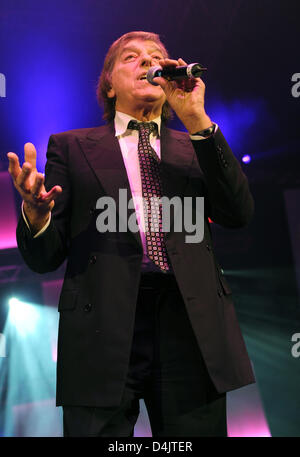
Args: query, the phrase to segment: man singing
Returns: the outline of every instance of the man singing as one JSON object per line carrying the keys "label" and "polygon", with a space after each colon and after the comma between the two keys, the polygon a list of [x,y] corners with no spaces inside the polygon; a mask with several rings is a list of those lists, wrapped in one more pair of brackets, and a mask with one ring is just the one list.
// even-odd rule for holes
{"label": "man singing", "polygon": [[[64,436],[84,436],[121,437],[132,436],[139,412],[139,399],[145,399],[153,436],[227,436],[226,417],[226,392],[255,382],[250,362],[236,317],[229,287],[214,256],[209,220],[228,228],[239,228],[247,225],[253,214],[254,205],[247,180],[219,128],[206,113],[204,105],[205,86],[200,77],[171,82],[161,77],[155,78],[156,86],[149,83],[145,77],[149,68],[158,65],[163,68],[187,65],[183,59],[171,60],[158,35],[144,32],[129,32],[115,41],[108,51],[98,85],[98,97],[104,105],[105,126],[85,128],[52,135],[49,140],[45,176],[36,170],[36,150],[30,142],[25,145],[25,161],[21,169],[16,154],[9,153],[9,171],[23,200],[22,212],[17,229],[18,246],[27,265],[34,271],[43,273],[55,270],[67,259],[67,266],[58,308],[60,313],[57,372],[57,405],[62,405],[64,416]],[[155,227],[148,227],[149,206],[140,203],[149,201],[150,197],[178,197],[182,203],[186,197],[204,197],[204,236],[200,242],[187,242],[185,226],[180,232],[173,229],[176,215],[170,215],[170,231],[162,231],[161,210],[154,214]],[[100,232],[95,224],[103,209],[97,202],[103,197],[112,197],[116,203],[118,222],[123,217],[119,208],[120,190],[127,191],[127,204],[132,198],[133,204],[127,216],[135,215],[139,231],[121,230]],[[189,133],[172,130],[166,127],[172,107]]]}

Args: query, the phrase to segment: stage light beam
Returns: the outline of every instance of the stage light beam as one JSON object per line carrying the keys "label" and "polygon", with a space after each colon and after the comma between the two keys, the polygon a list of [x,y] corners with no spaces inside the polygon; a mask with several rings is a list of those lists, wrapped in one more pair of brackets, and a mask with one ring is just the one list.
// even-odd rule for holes
{"label": "stage light beam", "polygon": [[24,337],[29,334],[34,332],[39,318],[39,312],[37,308],[33,305],[22,301],[15,297],[11,297],[8,302],[9,306],[9,311],[8,318],[10,322],[16,329],[19,334]]}

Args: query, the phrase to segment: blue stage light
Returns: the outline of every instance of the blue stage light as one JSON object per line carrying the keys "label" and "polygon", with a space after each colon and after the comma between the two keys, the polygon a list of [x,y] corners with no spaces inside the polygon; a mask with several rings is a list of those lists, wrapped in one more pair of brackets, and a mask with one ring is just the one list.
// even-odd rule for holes
{"label": "blue stage light", "polygon": [[25,336],[30,333],[34,332],[37,322],[39,318],[39,313],[38,309],[34,305],[27,303],[23,302],[15,297],[9,298],[9,310],[8,319],[10,323],[14,326],[20,335]]}
{"label": "blue stage light", "polygon": [[247,164],[248,163],[251,161],[251,156],[249,155],[245,155],[242,157],[242,161]]}

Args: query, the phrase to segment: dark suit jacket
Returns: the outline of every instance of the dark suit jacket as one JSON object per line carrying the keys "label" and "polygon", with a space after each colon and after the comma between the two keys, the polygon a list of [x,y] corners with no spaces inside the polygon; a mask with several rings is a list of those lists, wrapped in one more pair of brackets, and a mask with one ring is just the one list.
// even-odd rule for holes
{"label": "dark suit jacket", "polygon": [[[119,404],[127,372],[141,269],[142,247],[139,233],[125,232],[112,232],[100,233],[96,228],[97,211],[94,205],[100,196],[110,195],[118,202],[119,188],[127,189],[128,200],[132,196],[119,145],[112,124],[100,127],[75,130],[53,135],[49,139],[45,172],[48,191],[53,185],[60,185],[63,191],[56,201],[50,225],[42,235],[34,240],[21,217],[17,229],[18,245],[25,261],[32,270],[41,273],[55,270],[67,258],[67,267],[58,307],[60,312],[57,372],[57,405],[114,406]],[[208,217],[225,227],[238,228],[246,225],[252,216],[254,207],[247,180],[219,129],[210,139],[192,142],[187,134],[169,129],[163,125],[161,132],[161,168],[164,196],[205,196],[205,232],[203,241],[198,243],[185,243],[186,232],[169,231],[166,235],[167,251],[199,345],[211,377],[218,391],[223,392],[254,382],[252,369],[236,317],[229,287],[214,256]]]}

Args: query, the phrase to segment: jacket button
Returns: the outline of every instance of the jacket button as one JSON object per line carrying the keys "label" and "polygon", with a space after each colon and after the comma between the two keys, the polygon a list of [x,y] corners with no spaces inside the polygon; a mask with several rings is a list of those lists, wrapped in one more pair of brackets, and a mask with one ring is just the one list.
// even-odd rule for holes
{"label": "jacket button", "polygon": [[96,211],[97,210],[93,207],[91,207],[89,211],[90,215],[94,215]]}
{"label": "jacket button", "polygon": [[94,255],[92,255],[89,260],[90,264],[95,264],[97,259],[98,258]]}
{"label": "jacket button", "polygon": [[92,308],[92,304],[90,303],[86,304],[84,307],[84,311],[86,312],[90,312]]}
{"label": "jacket button", "polygon": [[219,297],[222,297],[223,294],[221,290],[219,288],[217,292]]}
{"label": "jacket button", "polygon": [[210,251],[211,251],[211,247],[210,244],[206,244],[206,248]]}

